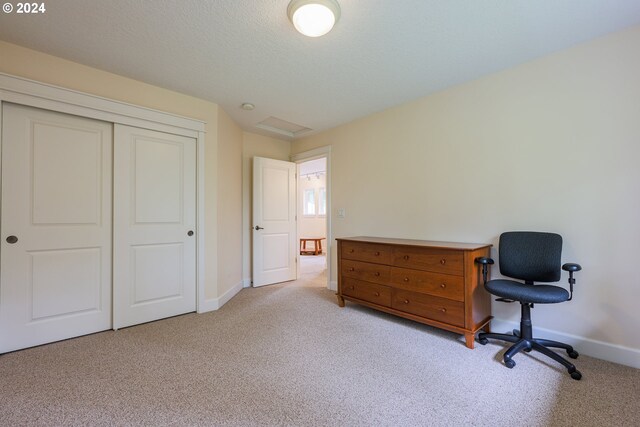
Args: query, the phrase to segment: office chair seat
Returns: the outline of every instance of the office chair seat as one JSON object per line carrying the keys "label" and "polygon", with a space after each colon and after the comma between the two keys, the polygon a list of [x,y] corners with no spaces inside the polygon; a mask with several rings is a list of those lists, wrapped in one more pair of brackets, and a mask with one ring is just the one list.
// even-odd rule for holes
{"label": "office chair seat", "polygon": [[569,292],[565,289],[561,287],[550,285],[533,285],[510,280],[498,279],[486,282],[485,288],[492,294],[507,299],[529,303],[558,303],[567,301],[569,298]]}

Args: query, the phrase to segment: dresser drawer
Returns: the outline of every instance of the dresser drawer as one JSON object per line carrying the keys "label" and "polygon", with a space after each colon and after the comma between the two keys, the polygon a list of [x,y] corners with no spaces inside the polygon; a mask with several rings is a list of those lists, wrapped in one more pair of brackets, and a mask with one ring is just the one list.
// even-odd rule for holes
{"label": "dresser drawer", "polygon": [[387,307],[391,307],[391,288],[382,285],[364,282],[356,279],[348,278],[343,278],[343,281],[341,285],[341,291],[344,296],[349,296],[383,306]]}
{"label": "dresser drawer", "polygon": [[345,241],[341,243],[341,257],[344,259],[349,259],[359,261],[370,262],[390,265],[393,263],[394,257],[393,248],[387,245],[382,245]]}
{"label": "dresser drawer", "polygon": [[464,256],[462,252],[458,251],[427,248],[397,248],[395,251],[394,266],[448,274],[453,274],[462,276],[464,272],[463,266]]}
{"label": "dresser drawer", "polygon": [[424,294],[396,289],[392,289],[392,308],[419,316],[435,320],[464,328],[464,303],[443,298],[436,297]]}
{"label": "dresser drawer", "polygon": [[417,270],[391,267],[391,285],[396,288],[442,297],[458,301],[464,301],[464,277]]}
{"label": "dresser drawer", "polygon": [[391,266],[348,260],[341,260],[341,272],[342,276],[382,284],[388,284],[390,279],[390,274]]}

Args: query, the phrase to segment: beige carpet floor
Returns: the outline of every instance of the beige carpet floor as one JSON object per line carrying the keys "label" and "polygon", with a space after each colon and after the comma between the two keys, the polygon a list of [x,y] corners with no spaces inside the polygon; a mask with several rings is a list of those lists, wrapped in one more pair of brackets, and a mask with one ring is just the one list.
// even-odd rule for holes
{"label": "beige carpet floor", "polygon": [[512,371],[499,363],[504,347],[492,343],[469,351],[460,336],[346,303],[347,307],[339,309],[333,292],[326,290],[320,256],[309,262],[304,257],[302,263],[311,263],[299,281],[253,289],[244,289],[220,310],[202,315],[190,314],[120,330],[100,333],[0,356],[0,424],[4,426],[127,425],[171,426],[193,425],[248,426],[258,425],[329,426],[640,426],[640,371],[581,355],[576,364],[584,376],[582,381],[573,381],[566,372],[542,357],[523,354],[516,357],[517,365]]}

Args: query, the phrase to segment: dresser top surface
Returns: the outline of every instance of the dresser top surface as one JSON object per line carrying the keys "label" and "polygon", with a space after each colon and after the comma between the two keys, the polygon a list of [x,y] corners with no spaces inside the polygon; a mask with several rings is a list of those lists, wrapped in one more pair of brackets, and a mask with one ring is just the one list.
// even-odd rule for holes
{"label": "dresser top surface", "polygon": [[359,236],[355,237],[345,237],[335,239],[338,241],[347,241],[373,243],[397,245],[402,246],[427,247],[470,251],[493,246],[491,244],[481,243],[472,243],[452,242],[434,241],[407,239],[376,237],[363,236]]}

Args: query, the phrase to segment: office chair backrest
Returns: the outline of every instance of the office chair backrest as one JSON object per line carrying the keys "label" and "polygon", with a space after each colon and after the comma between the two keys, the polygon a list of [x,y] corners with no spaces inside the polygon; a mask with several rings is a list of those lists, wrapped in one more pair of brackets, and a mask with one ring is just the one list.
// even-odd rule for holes
{"label": "office chair backrest", "polygon": [[499,261],[500,271],[503,275],[521,280],[539,282],[557,282],[561,276],[561,262],[562,238],[559,234],[536,232],[505,232],[500,236],[499,249]]}

